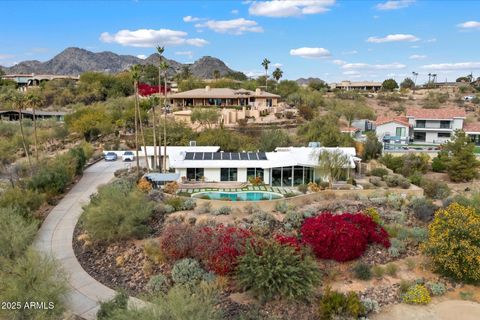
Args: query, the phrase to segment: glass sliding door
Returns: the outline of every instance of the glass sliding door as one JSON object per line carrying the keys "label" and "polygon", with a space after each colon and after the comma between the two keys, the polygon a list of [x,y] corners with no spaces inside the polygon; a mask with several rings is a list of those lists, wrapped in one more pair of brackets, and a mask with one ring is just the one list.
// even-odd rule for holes
{"label": "glass sliding door", "polygon": [[281,186],[282,182],[282,168],[272,168],[272,172],[271,183],[272,186]]}
{"label": "glass sliding door", "polygon": [[287,187],[293,186],[292,185],[292,167],[283,167],[282,170],[283,170],[282,181],[282,186]]}
{"label": "glass sliding door", "polygon": [[300,185],[304,183],[304,167],[299,166],[295,166],[294,169],[294,185],[296,186]]}

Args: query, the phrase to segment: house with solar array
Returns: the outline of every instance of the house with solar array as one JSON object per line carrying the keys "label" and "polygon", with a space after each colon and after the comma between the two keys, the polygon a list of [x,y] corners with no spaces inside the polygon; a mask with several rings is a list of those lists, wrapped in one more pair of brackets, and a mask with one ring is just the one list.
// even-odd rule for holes
{"label": "house with solar array", "polygon": [[[316,181],[321,178],[318,161],[320,152],[340,152],[347,160],[344,166],[347,177],[359,169],[361,160],[356,155],[355,148],[328,148],[313,144],[307,147],[281,147],[272,152],[222,152],[218,146],[209,146],[167,147],[167,169],[175,175],[170,175],[171,180],[195,182],[193,181],[212,182],[248,182],[251,177],[260,177],[266,185],[285,187],[291,187]],[[147,147],[147,155],[149,159],[153,159],[153,147]],[[163,158],[163,147],[158,152]]]}

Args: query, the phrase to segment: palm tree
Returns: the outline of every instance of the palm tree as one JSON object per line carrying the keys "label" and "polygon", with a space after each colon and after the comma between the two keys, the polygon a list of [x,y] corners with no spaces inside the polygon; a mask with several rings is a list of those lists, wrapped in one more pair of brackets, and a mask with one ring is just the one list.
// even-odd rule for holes
{"label": "palm tree", "polygon": [[[153,170],[157,169],[158,163],[158,155],[157,144],[156,137],[157,139],[156,128],[156,122],[155,107],[152,108],[153,122],[153,137],[154,155],[154,159]],[[160,107],[161,99],[161,71],[160,64],[162,61],[162,56],[164,51],[164,47],[158,46],[156,48],[159,55],[159,76],[158,80],[159,98],[159,105]],[[161,141],[161,138],[158,139]]]}
{"label": "palm tree", "polygon": [[275,79],[277,83],[278,83],[278,82],[283,75],[283,71],[279,68],[277,67],[272,73],[273,78]]}
{"label": "palm tree", "polygon": [[35,154],[36,159],[37,163],[39,159],[38,146],[38,138],[37,134],[36,117],[36,107],[42,105],[42,101],[41,99],[38,95],[31,93],[27,96],[27,105],[31,107],[33,112],[33,116],[34,134]]}
{"label": "palm tree", "polygon": [[138,145],[138,117],[137,113],[138,93],[138,83],[140,75],[139,74],[139,65],[135,65],[131,67],[131,75],[134,82],[134,90],[135,100],[134,111],[135,115],[134,120],[135,126],[134,124],[135,130],[135,138],[136,164],[137,178],[139,175],[139,166]]}
{"label": "palm tree", "polygon": [[268,67],[271,62],[266,58],[265,57],[261,64],[264,67],[265,71],[265,91],[268,91]]}
{"label": "palm tree", "polygon": [[213,73],[214,79],[218,80],[220,77],[221,76],[219,70],[214,70]]}
{"label": "palm tree", "polygon": [[32,166],[28,150],[26,143],[25,138],[22,119],[23,119],[22,110],[26,104],[26,100],[25,96],[21,93],[15,93],[11,98],[12,102],[14,106],[18,110],[19,116],[19,122],[22,140],[22,142],[23,148],[29,164],[30,170],[32,170]]}
{"label": "palm tree", "polygon": [[163,127],[164,149],[164,154],[163,158],[162,171],[166,173],[167,159],[167,133],[166,129],[167,121],[167,78],[168,64],[166,61],[162,61],[160,65],[160,69],[163,71],[164,77],[164,88],[165,92],[164,103],[164,123]]}

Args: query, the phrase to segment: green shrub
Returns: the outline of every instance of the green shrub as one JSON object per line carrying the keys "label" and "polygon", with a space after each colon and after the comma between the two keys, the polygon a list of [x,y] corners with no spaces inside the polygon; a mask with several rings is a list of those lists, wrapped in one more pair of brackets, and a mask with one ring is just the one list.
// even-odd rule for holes
{"label": "green shrub", "polygon": [[202,269],[198,261],[190,258],[186,258],[176,262],[173,267],[171,276],[173,281],[178,285],[182,285],[191,288],[200,283],[206,274],[206,270]]}
{"label": "green shrub", "polygon": [[17,187],[13,188],[9,188],[1,194],[0,199],[0,208],[14,207],[18,213],[25,217],[29,217],[37,210],[38,210],[45,200],[44,195],[29,189],[23,189]]}
{"label": "green shrub", "polygon": [[408,177],[409,181],[413,184],[417,186],[421,186],[423,179],[423,174],[422,174],[418,172],[414,172],[413,174]]}
{"label": "green shrub", "polygon": [[288,203],[285,201],[277,201],[275,205],[275,211],[285,214],[289,208]]}
{"label": "green shrub", "polygon": [[387,184],[388,187],[400,187],[404,189],[408,189],[410,186],[410,181],[400,175],[388,175],[383,177],[384,180]]}
{"label": "green shrub", "polygon": [[98,194],[84,209],[84,213],[82,221],[87,232],[94,240],[105,241],[113,241],[132,238],[141,238],[148,234],[150,228],[145,224],[153,213],[154,203],[146,199],[144,194],[136,190],[129,190],[128,186],[117,183],[103,186],[99,188]]}
{"label": "green shrub", "polygon": [[206,214],[211,212],[211,204],[210,202],[206,202],[200,205],[195,208],[195,213],[200,214]]}
{"label": "green shrub", "polygon": [[448,197],[451,193],[451,191],[447,184],[445,182],[429,179],[423,178],[420,186],[424,189],[425,195],[433,199],[444,199]]}
{"label": "green shrub", "polygon": [[357,319],[358,317],[366,314],[366,310],[363,304],[358,297],[355,292],[350,292],[346,295],[337,291],[333,291],[329,288],[327,288],[319,303],[319,313],[320,319],[324,320],[335,319]]}
{"label": "green shrub", "polygon": [[386,265],[385,271],[388,275],[393,277],[396,276],[398,269],[397,265],[393,263],[390,263]]}
{"label": "green shrub", "polygon": [[63,193],[67,185],[72,181],[75,171],[75,164],[68,163],[70,157],[63,157],[52,162],[44,163],[40,165],[37,171],[30,179],[27,183],[27,186],[31,189],[41,193],[45,193],[50,197]]}
{"label": "green shrub", "polygon": [[372,276],[372,272],[370,266],[367,264],[362,262],[358,262],[353,268],[354,275],[357,279],[364,280],[370,280]]}
{"label": "green shrub", "polygon": [[262,300],[269,300],[276,297],[293,298],[291,299],[304,298],[309,296],[320,281],[320,273],[315,259],[309,255],[298,252],[291,246],[285,246],[280,244],[275,241],[272,241],[247,247],[246,254],[239,259],[239,264],[237,268],[237,278],[240,285],[245,288],[250,290]]}
{"label": "green shrub", "polygon": [[18,211],[10,207],[6,208],[2,207],[0,210],[0,258],[13,259],[22,255],[25,250],[32,242],[36,234],[38,223],[34,221],[25,219]]}
{"label": "green shrub", "polygon": [[377,313],[380,311],[380,307],[378,302],[376,300],[368,298],[363,298],[365,299],[361,299],[361,303],[362,303],[365,309],[365,314],[367,315],[371,313]]}
{"label": "green shrub", "polygon": [[385,270],[382,266],[376,265],[375,264],[372,268],[372,274],[373,274],[375,278],[379,279],[383,278],[384,274],[385,274]]}
{"label": "green shrub", "polygon": [[405,294],[403,295],[402,300],[404,303],[411,304],[427,304],[431,301],[430,294],[426,287],[424,285],[418,284],[409,288]]}
{"label": "green shrub", "polygon": [[97,313],[97,320],[110,320],[115,313],[119,310],[126,311],[128,304],[128,296],[125,291],[121,291],[116,294],[114,298],[108,301],[102,302],[100,304],[100,308]]}
{"label": "green shrub", "polygon": [[183,204],[182,209],[183,210],[191,210],[195,209],[196,205],[196,201],[193,199],[186,199]]}
{"label": "green shrub", "polygon": [[169,279],[162,274],[158,274],[156,275],[151,277],[149,281],[146,286],[146,290],[151,293],[167,293],[170,286]]}
{"label": "green shrub", "polygon": [[298,191],[304,194],[306,194],[308,190],[308,185],[304,184],[299,185],[297,187]]}
{"label": "green shrub", "polygon": [[173,197],[168,197],[164,200],[164,204],[173,207],[175,211],[185,210],[183,209],[184,207],[185,199],[181,197],[177,197],[175,196]]}
{"label": "green shrub", "polygon": [[252,223],[252,231],[253,231],[258,234],[263,235],[268,235],[274,228],[277,222],[277,221],[273,215],[267,212],[266,212],[259,210],[252,214],[250,218]]}
{"label": "green shrub", "polygon": [[410,231],[409,237],[411,241],[415,244],[417,244],[425,242],[428,238],[428,231],[426,228],[418,227],[413,227]]}
{"label": "green shrub", "polygon": [[72,159],[74,163],[75,169],[75,173],[76,175],[80,175],[82,174],[87,161],[87,158],[84,149],[81,147],[73,147],[75,148],[70,149],[68,154],[69,154]]}
{"label": "green shrub", "polygon": [[165,206],[164,204],[164,209],[166,214],[169,214],[175,212],[176,210],[172,205],[166,204]]}
{"label": "green shrub", "polygon": [[439,282],[427,282],[425,285],[430,291],[433,296],[440,296],[446,293],[446,287],[443,283]]}
{"label": "green shrub", "polygon": [[27,251],[20,257],[14,260],[6,260],[1,264],[0,273],[0,301],[16,301],[20,302],[22,306],[33,301],[38,302],[54,303],[54,308],[36,309],[23,308],[14,310],[0,310],[0,318],[5,319],[31,319],[35,320],[52,319],[58,319],[62,318],[62,314],[65,310],[64,303],[64,299],[65,295],[68,291],[67,286],[67,278],[56,262],[50,258],[43,256],[31,249],[27,249]]}
{"label": "green shrub", "polygon": [[228,215],[232,213],[232,208],[228,206],[223,206],[218,208],[213,211],[212,210],[212,214],[217,216],[218,215]]}
{"label": "green shrub", "polygon": [[389,174],[388,170],[384,168],[375,168],[370,171],[370,175],[375,176],[382,178],[387,175]]}
{"label": "green shrub", "polygon": [[437,172],[445,172],[446,170],[446,165],[445,160],[438,156],[432,159],[432,171]]}
{"label": "green shrub", "polygon": [[283,222],[285,228],[290,230],[293,229],[297,229],[301,227],[305,218],[304,213],[296,210],[289,210],[284,217]]}
{"label": "green shrub", "polygon": [[410,203],[410,207],[412,208],[414,215],[416,218],[422,221],[427,222],[432,220],[436,211],[438,210],[438,208],[431,200],[421,197],[417,197],[419,198],[413,198]]}

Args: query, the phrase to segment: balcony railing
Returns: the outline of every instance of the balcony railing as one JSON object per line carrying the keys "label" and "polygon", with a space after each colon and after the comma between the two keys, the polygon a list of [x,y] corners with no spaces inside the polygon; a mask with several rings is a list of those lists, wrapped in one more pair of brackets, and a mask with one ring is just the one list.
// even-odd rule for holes
{"label": "balcony railing", "polygon": [[450,124],[416,124],[415,123],[414,128],[429,129],[452,129],[452,125]]}

